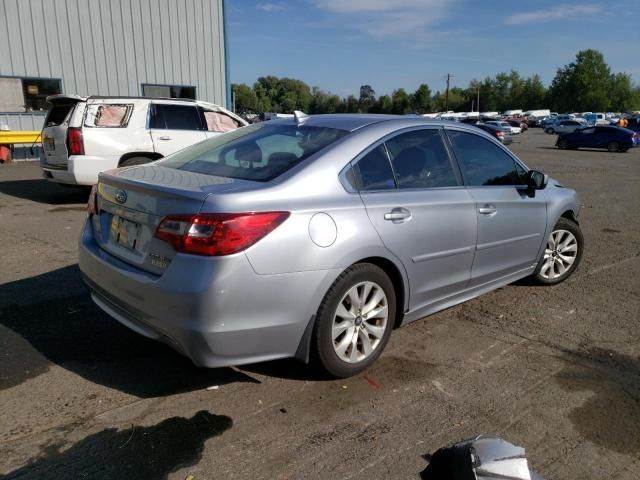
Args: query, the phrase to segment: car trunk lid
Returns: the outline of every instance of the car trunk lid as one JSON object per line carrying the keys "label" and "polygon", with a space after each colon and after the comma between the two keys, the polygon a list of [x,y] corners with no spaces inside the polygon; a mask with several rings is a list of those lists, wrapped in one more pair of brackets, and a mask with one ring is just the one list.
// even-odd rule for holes
{"label": "car trunk lid", "polygon": [[96,207],[97,214],[93,215],[92,222],[96,236],[96,240],[101,248],[123,261],[149,272],[161,275],[177,253],[169,243],[154,237],[155,230],[165,216],[175,214],[192,214],[199,213],[205,198],[211,194],[219,194],[245,187],[252,182],[185,171],[154,165],[126,168],[100,174],[97,190]]}

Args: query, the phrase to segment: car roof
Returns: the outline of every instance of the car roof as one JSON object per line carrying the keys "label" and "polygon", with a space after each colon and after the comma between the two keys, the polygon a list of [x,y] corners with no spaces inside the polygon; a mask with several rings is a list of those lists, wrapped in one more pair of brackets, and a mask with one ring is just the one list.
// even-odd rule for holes
{"label": "car roof", "polygon": [[[320,115],[310,115],[304,118],[300,121],[306,126],[332,128],[350,131],[354,131],[365,126],[377,123],[402,119],[406,118],[409,116],[378,114],[324,114]],[[295,117],[285,118],[270,120],[269,124],[298,124]],[[417,116],[414,118],[423,118]]]}

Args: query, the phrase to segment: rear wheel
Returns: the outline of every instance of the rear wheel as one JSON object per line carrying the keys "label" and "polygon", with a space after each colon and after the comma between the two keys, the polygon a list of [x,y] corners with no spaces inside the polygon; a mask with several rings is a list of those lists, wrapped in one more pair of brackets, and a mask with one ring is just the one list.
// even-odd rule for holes
{"label": "rear wheel", "polygon": [[558,148],[563,149],[568,149],[569,147],[569,142],[565,139],[559,139],[557,143]]}
{"label": "rear wheel", "polygon": [[544,253],[533,275],[534,279],[539,283],[545,285],[551,285],[559,283],[567,279],[575,270],[579,264],[582,256],[584,242],[582,233],[578,225],[575,222],[563,217],[559,219],[548,238]]}
{"label": "rear wheel", "polygon": [[150,162],[154,160],[153,159],[146,157],[138,156],[140,157],[131,157],[121,161],[119,167],[127,167],[131,166],[142,165]]}
{"label": "rear wheel", "polygon": [[343,378],[355,375],[369,367],[381,354],[388,341],[394,324],[396,308],[396,298],[392,282],[383,270],[373,264],[363,263],[354,265],[341,274],[328,291],[318,311],[312,341],[312,361],[319,368],[332,377]]}
{"label": "rear wheel", "polygon": [[620,146],[618,142],[614,141],[610,142],[609,142],[607,146],[607,150],[610,152],[616,152],[620,150]]}
{"label": "rear wheel", "polygon": [[545,131],[545,133],[550,134],[554,134],[555,132],[553,128],[546,128]]}

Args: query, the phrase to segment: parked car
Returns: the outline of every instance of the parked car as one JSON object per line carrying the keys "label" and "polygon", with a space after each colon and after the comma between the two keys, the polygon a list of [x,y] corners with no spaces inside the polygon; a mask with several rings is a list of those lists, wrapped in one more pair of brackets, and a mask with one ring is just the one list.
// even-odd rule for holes
{"label": "parked car", "polygon": [[556,142],[556,146],[561,149],[575,149],[583,147],[594,148],[605,148],[611,152],[625,152],[631,148],[640,146],[640,133],[624,128],[611,126],[594,126],[592,127],[582,128],[571,133],[560,134]]}
{"label": "parked car", "polygon": [[577,221],[580,205],[575,191],[559,185],[539,171],[529,170],[515,155],[489,135],[474,126],[413,116],[351,115],[299,116],[252,125],[198,144],[152,164],[102,172],[88,203],[88,213],[79,244],[79,265],[96,305],[136,332],[166,342],[201,366],[216,367],[292,357],[311,361],[333,376],[342,377],[358,374],[378,359],[394,328],[528,276],[543,284],[556,284],[568,278],[580,262],[584,242]]}
{"label": "parked car", "polygon": [[96,183],[100,172],[118,167],[142,164],[158,159],[223,132],[234,130],[248,124],[245,120],[220,106],[200,101],[180,99],[130,97],[83,97],[72,95],[57,95],[46,98],[50,106],[42,133],[43,153],[41,157],[41,166],[44,179],[59,183],[79,185],[92,185]]}
{"label": "parked car", "polygon": [[545,128],[545,133],[550,134],[570,133],[574,131],[579,128],[585,127],[586,123],[582,121],[576,120],[564,120],[554,124],[550,125]]}
{"label": "parked car", "polygon": [[519,128],[521,132],[528,130],[528,125],[526,122],[522,121],[519,119],[506,119],[508,120],[504,120],[513,128],[514,127]]}
{"label": "parked car", "polygon": [[496,127],[501,128],[506,132],[510,133],[511,134],[520,134],[522,130],[519,126],[512,126],[509,122],[505,121],[488,121],[484,123],[486,124],[496,126]]}
{"label": "parked car", "polygon": [[587,125],[609,125],[611,121],[609,121],[604,113],[588,113],[582,116]]}
{"label": "parked car", "polygon": [[488,133],[494,137],[504,145],[508,145],[512,143],[513,139],[510,133],[506,132],[503,128],[492,125],[488,125],[485,123],[478,123],[474,125]]}

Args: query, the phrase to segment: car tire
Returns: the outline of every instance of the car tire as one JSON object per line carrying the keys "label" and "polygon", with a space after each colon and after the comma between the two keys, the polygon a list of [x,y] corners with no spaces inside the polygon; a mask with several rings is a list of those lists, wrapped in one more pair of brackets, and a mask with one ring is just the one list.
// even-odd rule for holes
{"label": "car tire", "polygon": [[549,134],[553,134],[555,133],[554,129],[550,128],[546,128],[545,131],[545,133]]}
{"label": "car tire", "polygon": [[150,162],[154,160],[148,157],[139,156],[137,157],[131,157],[124,160],[120,162],[119,167],[126,167],[142,165]]}
{"label": "car tire", "polygon": [[381,354],[388,341],[395,322],[396,308],[396,297],[393,285],[387,274],[378,266],[368,263],[360,263],[347,268],[334,282],[325,296],[318,310],[314,326],[311,344],[311,361],[323,374],[336,378],[344,378],[353,376],[363,371],[376,361]]}
{"label": "car tire", "polygon": [[565,139],[559,139],[557,143],[558,148],[561,149],[566,150],[564,149],[569,149],[569,142]]}
{"label": "car tire", "polygon": [[620,146],[618,142],[614,141],[607,143],[607,150],[610,152],[616,152],[620,151]]}
{"label": "car tire", "polygon": [[543,254],[539,261],[533,276],[536,283],[544,285],[554,285],[560,283],[568,278],[575,270],[578,266],[581,260],[583,252],[584,241],[582,233],[577,223],[569,219],[561,217],[554,227],[547,240]]}

